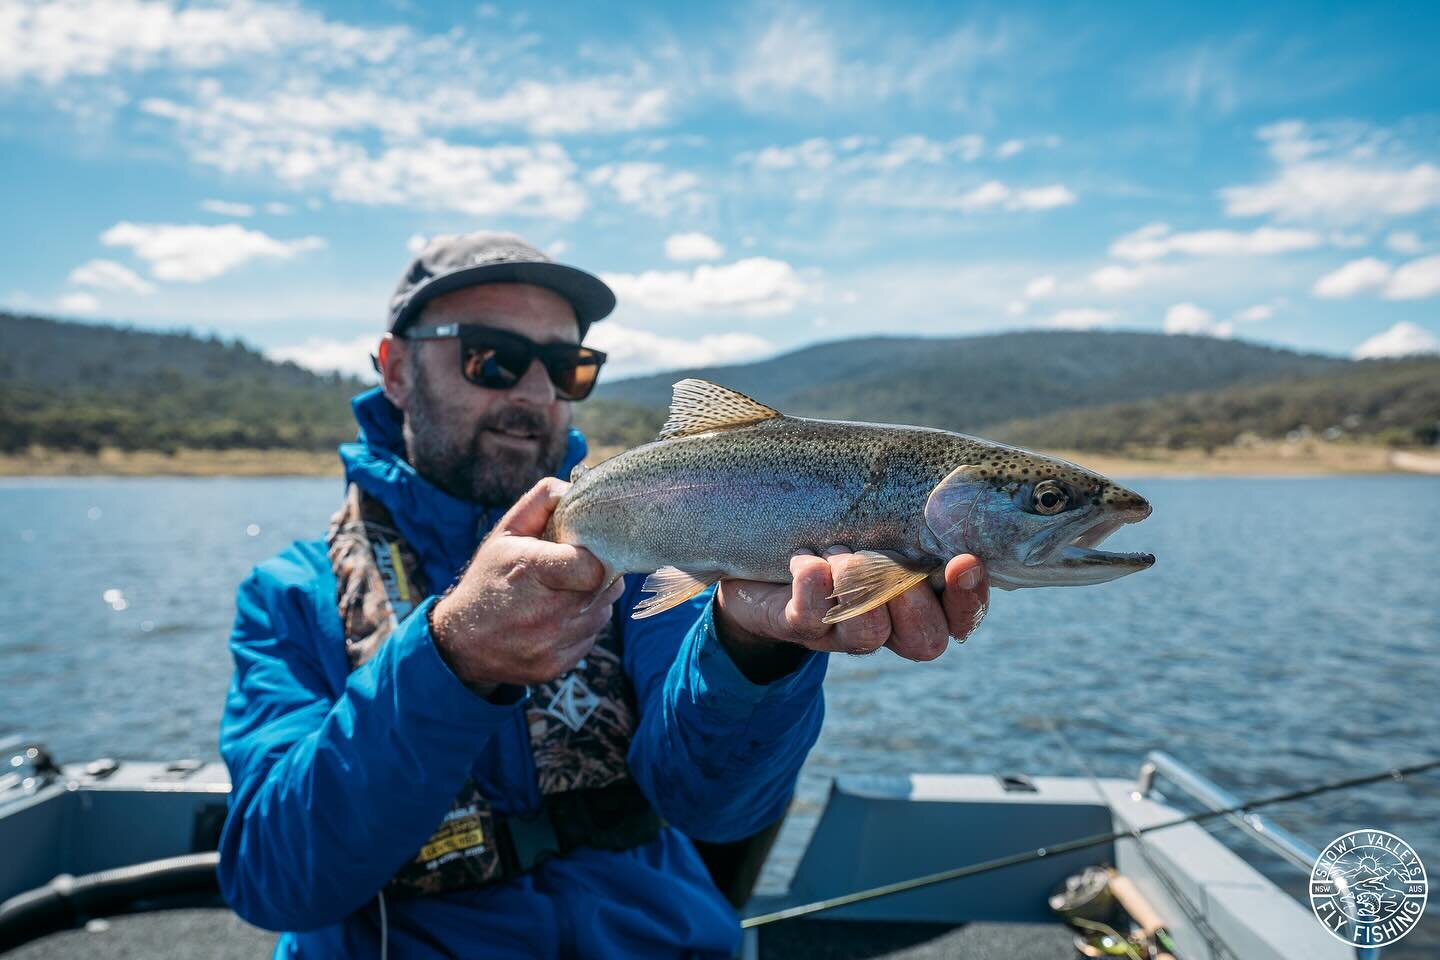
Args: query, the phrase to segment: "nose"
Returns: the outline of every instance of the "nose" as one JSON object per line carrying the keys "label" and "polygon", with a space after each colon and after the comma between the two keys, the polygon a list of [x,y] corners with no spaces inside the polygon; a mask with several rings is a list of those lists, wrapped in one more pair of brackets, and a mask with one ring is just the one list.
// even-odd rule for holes
{"label": "nose", "polygon": [[1146,519],[1152,513],[1152,507],[1146,499],[1138,494],[1119,486],[1111,485],[1104,496],[1105,505],[1118,514],[1125,518],[1126,522],[1137,522]]}
{"label": "nose", "polygon": [[538,407],[548,406],[556,400],[557,395],[547,370],[538,358],[532,361],[524,376],[509,391],[512,400],[532,404]]}

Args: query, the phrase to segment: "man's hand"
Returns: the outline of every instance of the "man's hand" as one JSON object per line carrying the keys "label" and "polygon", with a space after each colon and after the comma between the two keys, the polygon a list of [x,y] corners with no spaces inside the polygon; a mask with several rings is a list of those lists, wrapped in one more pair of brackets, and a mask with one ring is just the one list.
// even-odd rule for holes
{"label": "man's hand", "polygon": [[945,590],[938,597],[926,582],[920,584],[881,607],[832,626],[821,621],[834,602],[828,598],[836,576],[851,562],[852,553],[844,547],[831,547],[823,559],[807,552],[791,557],[791,585],[732,580],[722,581],[716,593],[716,631],[737,666],[754,682],[768,682],[794,670],[806,649],[829,652],[869,653],[884,645],[900,656],[915,661],[931,660],[943,653],[951,637],[962,641],[979,625],[988,605],[988,583],[980,560],[967,554],[952,558],[945,567]]}
{"label": "man's hand", "polygon": [[572,669],[590,650],[625,586],[621,577],[606,589],[603,565],[586,549],[538,539],[569,484],[547,477],[521,497],[483,542],[457,585],[435,605],[430,618],[436,647],[458,677],[484,695],[502,683],[522,685],[548,681]]}

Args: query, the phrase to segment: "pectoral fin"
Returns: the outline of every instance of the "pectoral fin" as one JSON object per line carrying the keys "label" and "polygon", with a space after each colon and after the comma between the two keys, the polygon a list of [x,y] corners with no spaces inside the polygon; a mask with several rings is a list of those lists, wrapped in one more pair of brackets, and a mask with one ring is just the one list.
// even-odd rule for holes
{"label": "pectoral fin", "polygon": [[875,551],[858,552],[836,580],[831,598],[841,600],[823,617],[823,622],[833,624],[858,616],[888,602],[929,577],[933,571],[930,566],[921,567]]}
{"label": "pectoral fin", "polygon": [[641,619],[656,615],[681,604],[699,594],[720,578],[720,574],[715,572],[693,574],[668,565],[648,576],[642,586],[642,591],[655,594],[637,604],[632,612],[632,619]]}

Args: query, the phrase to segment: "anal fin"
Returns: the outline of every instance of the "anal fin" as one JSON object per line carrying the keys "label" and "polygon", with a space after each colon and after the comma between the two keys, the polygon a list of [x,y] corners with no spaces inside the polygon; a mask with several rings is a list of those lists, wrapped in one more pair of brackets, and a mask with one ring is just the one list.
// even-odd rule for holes
{"label": "anal fin", "polygon": [[632,613],[632,619],[642,619],[659,614],[681,604],[702,592],[719,579],[721,575],[717,572],[693,574],[672,566],[665,566],[647,577],[642,586],[642,591],[655,594],[638,603]]}
{"label": "anal fin", "polygon": [[855,554],[834,584],[834,591],[829,598],[842,601],[830,609],[823,618],[823,623],[832,624],[853,618],[885,604],[912,587],[926,580],[932,572],[932,567],[909,564],[886,554],[875,551],[861,551]]}

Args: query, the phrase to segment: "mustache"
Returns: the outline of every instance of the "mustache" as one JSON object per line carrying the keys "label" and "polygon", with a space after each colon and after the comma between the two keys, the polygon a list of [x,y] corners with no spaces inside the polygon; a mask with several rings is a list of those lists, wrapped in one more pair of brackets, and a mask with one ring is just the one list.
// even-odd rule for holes
{"label": "mustache", "polygon": [[554,428],[548,417],[536,410],[518,407],[508,407],[494,411],[480,419],[475,426],[476,433],[486,430],[505,430],[531,433],[541,436],[548,436]]}

